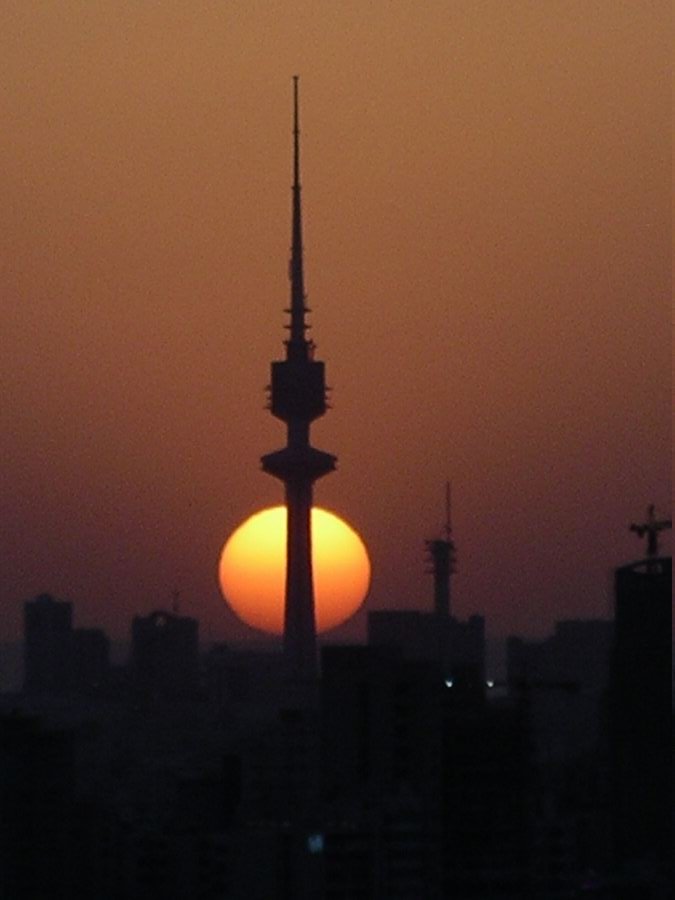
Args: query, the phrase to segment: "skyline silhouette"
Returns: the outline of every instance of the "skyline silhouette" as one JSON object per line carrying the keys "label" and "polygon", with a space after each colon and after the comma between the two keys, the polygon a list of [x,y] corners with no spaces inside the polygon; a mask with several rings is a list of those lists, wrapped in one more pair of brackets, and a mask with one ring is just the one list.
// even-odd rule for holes
{"label": "skyline silhouette", "polygon": [[104,633],[73,628],[73,606],[44,595],[24,604],[26,675],[23,691],[0,694],[0,749],[5,827],[0,830],[0,883],[11,898],[103,896],[122,900],[181,897],[192,889],[209,898],[381,898],[582,898],[665,900],[670,894],[670,727],[672,723],[671,558],[649,554],[641,562],[616,568],[613,619],[561,621],[544,641],[510,640],[504,681],[486,679],[482,619],[461,623],[444,611],[381,611],[370,614],[368,643],[324,645],[317,691],[309,705],[289,690],[281,646],[274,652],[216,645],[200,652],[197,620],[161,609],[133,619],[131,655],[126,665],[112,665]]}
{"label": "skyline silhouette", "polygon": [[[17,77],[0,85],[0,102],[17,102],[5,162],[11,198],[0,211],[7,249],[0,287],[7,330],[0,353],[9,416],[2,478],[8,569],[1,601],[8,636],[17,607],[23,614],[24,679],[19,691],[0,686],[0,894],[13,898],[325,900],[572,900],[670,897],[670,746],[672,734],[672,587],[667,316],[669,219],[663,189],[664,122],[654,86],[665,84],[658,3],[643,10],[616,0],[577,16],[569,3],[375,4],[359,13],[313,5],[269,20],[242,1],[188,15],[172,0],[155,9],[85,7],[67,0],[58,15],[17,13],[0,45]],[[287,426],[286,445],[261,457],[262,469],[284,483],[288,529],[284,634],[274,642],[234,621],[216,583],[219,554],[233,524],[278,501],[254,465],[262,448],[280,445],[269,411]],[[310,527],[313,481],[335,470],[319,500],[359,528],[374,562],[371,598],[351,623],[316,640]],[[285,357],[272,363],[268,412],[262,409],[261,373],[283,304],[284,153],[289,54],[303,54],[304,185],[310,186],[301,221],[298,76],[293,76],[291,295]],[[307,335],[307,294],[335,387],[328,419],[324,370]],[[501,669],[487,649],[509,634]],[[127,659],[113,654],[131,630]],[[261,563],[273,554],[251,542]],[[313,275],[305,292],[303,257]]]}
{"label": "skyline silhouette", "polygon": [[368,544],[373,564],[372,594],[353,631],[363,636],[368,609],[427,607],[424,542],[442,529],[441,490],[452,479],[458,559],[451,604],[461,619],[480,611],[495,634],[544,634],[560,619],[609,614],[612,568],[640,555],[629,527],[654,502],[658,516],[670,515],[670,228],[667,5],[606,2],[587,9],[552,0],[543,10],[526,3],[431,5],[423,13],[407,2],[323,14],[310,2],[274,19],[240,5],[194,11],[188,25],[180,8],[93,10],[65,1],[59,12],[17,7],[0,35],[8,75],[0,86],[0,106],[9,140],[0,150],[7,195],[0,209],[0,377],[3,395],[1,488],[5,542],[1,593],[3,637],[19,637],[22,602],[46,590],[76,603],[83,626],[99,625],[116,638],[116,624],[165,605],[174,591],[212,640],[250,637],[220,599],[215,569],[222,544],[237,522],[278,499],[271,481],[253,470],[250,463],[279,437],[263,407],[264,361],[277,353],[287,255],[288,78],[302,74],[309,295],[317,301],[313,319],[330,372],[336,413],[318,425],[317,441],[340,455],[341,470],[322,484],[322,504],[353,522]]}

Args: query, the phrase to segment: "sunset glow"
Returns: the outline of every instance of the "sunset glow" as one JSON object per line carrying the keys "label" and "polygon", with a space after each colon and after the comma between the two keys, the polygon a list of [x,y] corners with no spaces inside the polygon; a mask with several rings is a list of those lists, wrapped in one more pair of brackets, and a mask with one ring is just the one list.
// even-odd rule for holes
{"label": "sunset glow", "polygon": [[[255,513],[234,531],[223,548],[219,566],[219,583],[225,599],[238,617],[252,627],[274,634],[281,634],[283,630],[286,551],[286,508],[279,506]],[[341,624],[351,617],[363,603],[369,588],[371,569],[366,547],[357,532],[334,513],[314,506],[312,510],[312,553],[317,631],[325,631]]]}
{"label": "sunset glow", "polygon": [[[180,590],[183,608],[213,641],[236,642],[251,637],[224,608],[215,575],[218,553],[235,522],[223,510],[261,510],[274,484],[259,468],[259,456],[282,446],[283,432],[266,410],[270,361],[283,358],[291,235],[292,75],[301,76],[301,177],[308,322],[326,371],[331,410],[311,428],[315,445],[339,457],[340,474],[322,481],[317,497],[327,508],[347,511],[367,538],[374,606],[429,608],[432,590],[422,543],[444,525],[443,484],[453,480],[453,526],[460,562],[453,600],[457,614],[483,613],[493,635],[541,635],[558,620],[607,616],[608,569],[635,557],[639,545],[628,527],[654,502],[660,516],[672,513],[672,285],[671,120],[672,2],[636,0],[324,3],[36,2],[6,3],[0,35],[2,121],[11,139],[0,142],[4,192],[0,213],[0,378],[3,406],[0,481],[4,522],[1,638],[20,639],[23,601],[46,589],[82,604],[82,618],[126,642],[130,620]],[[348,637],[364,638],[357,620]]]}

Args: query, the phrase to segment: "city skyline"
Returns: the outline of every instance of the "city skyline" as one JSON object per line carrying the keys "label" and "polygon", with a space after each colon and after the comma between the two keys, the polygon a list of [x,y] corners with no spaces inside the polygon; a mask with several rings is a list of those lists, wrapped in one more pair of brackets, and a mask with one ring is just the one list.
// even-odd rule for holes
{"label": "city skyline", "polygon": [[167,606],[178,589],[183,613],[203,621],[205,638],[246,637],[220,598],[215,571],[221,547],[238,521],[278,500],[278,490],[256,467],[259,456],[279,439],[264,405],[268,360],[278,355],[288,253],[288,84],[293,71],[303,76],[306,289],[321,358],[327,361],[335,415],[319,425],[318,443],[335,449],[341,467],[322,487],[321,503],[349,520],[365,538],[373,563],[373,584],[366,608],[432,608],[433,586],[425,571],[424,541],[443,533],[443,484],[451,478],[458,567],[452,605],[462,617],[480,611],[493,633],[545,634],[556,619],[609,614],[612,568],[644,554],[630,527],[653,502],[661,515],[670,515],[670,234],[667,5],[599,2],[591,9],[552,1],[543,12],[524,3],[431,5],[421,14],[410,4],[374,4],[369,10],[264,14],[247,11],[246,3],[187,15],[173,2],[160,9],[87,10],[67,2],[60,13],[16,7],[1,39],[9,75],[0,89],[0,108],[11,140],[0,152],[7,193],[0,215],[1,371],[4,401],[2,490],[7,572],[2,585],[4,637],[19,636],[22,602],[43,591],[74,601],[82,624],[99,624],[113,635],[136,614]]}

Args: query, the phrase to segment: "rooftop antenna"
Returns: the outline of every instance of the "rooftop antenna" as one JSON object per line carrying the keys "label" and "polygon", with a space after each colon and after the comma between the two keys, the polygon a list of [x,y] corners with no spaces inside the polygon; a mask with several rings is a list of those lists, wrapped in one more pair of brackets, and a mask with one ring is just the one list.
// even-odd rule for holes
{"label": "rooftop antenna", "polygon": [[672,519],[666,519],[656,520],[655,505],[650,503],[647,510],[647,521],[640,523],[635,523],[631,524],[629,530],[637,534],[639,538],[647,537],[647,559],[651,562],[658,558],[659,554],[659,532],[672,528]]}
{"label": "rooftop antenna", "polygon": [[446,538],[446,540],[450,542],[452,533],[451,514],[451,485],[450,480],[446,481],[445,492],[446,518],[444,529]]}

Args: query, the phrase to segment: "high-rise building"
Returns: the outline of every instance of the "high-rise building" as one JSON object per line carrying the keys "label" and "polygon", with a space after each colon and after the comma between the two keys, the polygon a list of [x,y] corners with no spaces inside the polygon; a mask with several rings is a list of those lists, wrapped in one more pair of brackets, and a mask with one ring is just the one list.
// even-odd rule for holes
{"label": "high-rise building", "polygon": [[24,604],[24,690],[30,693],[61,693],[70,689],[72,681],[73,630],[72,625],[73,609],[71,603],[57,600],[50,595],[45,593]]}
{"label": "high-rise building", "polygon": [[398,648],[407,659],[433,661],[442,668],[445,678],[453,681],[453,686],[480,696],[485,688],[485,619],[479,615],[474,615],[464,622],[452,616],[442,618],[433,613],[416,610],[393,610],[374,610],[368,614],[367,624],[368,644],[373,646]]}
{"label": "high-rise building", "polygon": [[328,646],[322,649],[322,699],[323,787],[326,822],[326,896],[406,898],[437,898],[441,877],[442,767],[443,713],[446,689],[440,670],[435,664],[409,660],[388,647]]}
{"label": "high-rise building", "polygon": [[516,704],[497,704],[466,695],[447,679],[438,662],[413,660],[387,647],[327,646],[322,653],[322,739],[326,896],[406,898],[493,898],[547,896],[530,892],[531,831],[531,763],[523,712]]}
{"label": "high-rise building", "polygon": [[297,682],[312,682],[317,676],[317,653],[311,549],[311,514],[314,482],[335,469],[336,457],[313,447],[310,442],[310,424],[323,415],[327,409],[324,363],[314,359],[314,343],[307,338],[306,299],[304,286],[299,143],[298,76],[293,80],[294,94],[292,217],[292,243],[290,265],[291,286],[289,336],[285,342],[286,356],[284,360],[273,362],[271,367],[270,408],[273,415],[287,425],[287,442],[285,447],[262,457],[263,470],[284,482],[287,513],[287,555],[284,627],[284,654],[289,680]]}
{"label": "high-rise building", "polygon": [[609,663],[614,623],[608,620],[588,619],[556,622],[554,633],[542,640],[526,640],[511,635],[506,642],[508,694],[527,704],[535,755],[547,760],[577,759],[584,753],[596,752],[605,717],[606,693],[609,677]]}
{"label": "high-rise building", "polygon": [[76,628],[73,632],[73,688],[78,691],[85,692],[98,692],[107,684],[110,673],[110,640],[103,630],[98,628]]}
{"label": "high-rise building", "polygon": [[507,639],[507,677],[510,686],[517,691],[523,685],[575,683],[581,688],[600,694],[606,689],[609,675],[609,660],[614,624],[609,620],[597,619],[558,621],[553,634],[542,640],[526,640],[513,636]]}
{"label": "high-rise building", "polygon": [[31,897],[55,898],[76,896],[72,889],[73,871],[70,856],[69,827],[72,822],[75,802],[75,757],[74,734],[66,730],[53,730],[42,725],[39,720],[16,712],[0,717],[0,877],[0,896],[26,900]]}
{"label": "high-rise building", "polygon": [[610,683],[611,761],[615,850],[617,862],[665,863],[671,851],[671,778],[672,730],[671,686],[672,682],[671,621],[672,558],[650,556],[646,559],[617,569],[615,575],[615,624]]}
{"label": "high-rise building", "polygon": [[148,617],[134,617],[132,627],[131,671],[134,687],[144,695],[164,697],[170,699],[188,696],[197,691],[199,675],[198,623],[196,619],[180,616],[164,611],[155,611]]}
{"label": "high-rise building", "polygon": [[[75,767],[75,733],[67,729],[57,730],[44,725],[36,718],[15,712],[0,716],[0,871],[0,897],[21,900],[38,897],[53,900],[58,898],[80,896],[74,889],[75,870],[70,832],[73,822],[76,798]],[[46,600],[43,596],[41,605],[45,606]]]}

